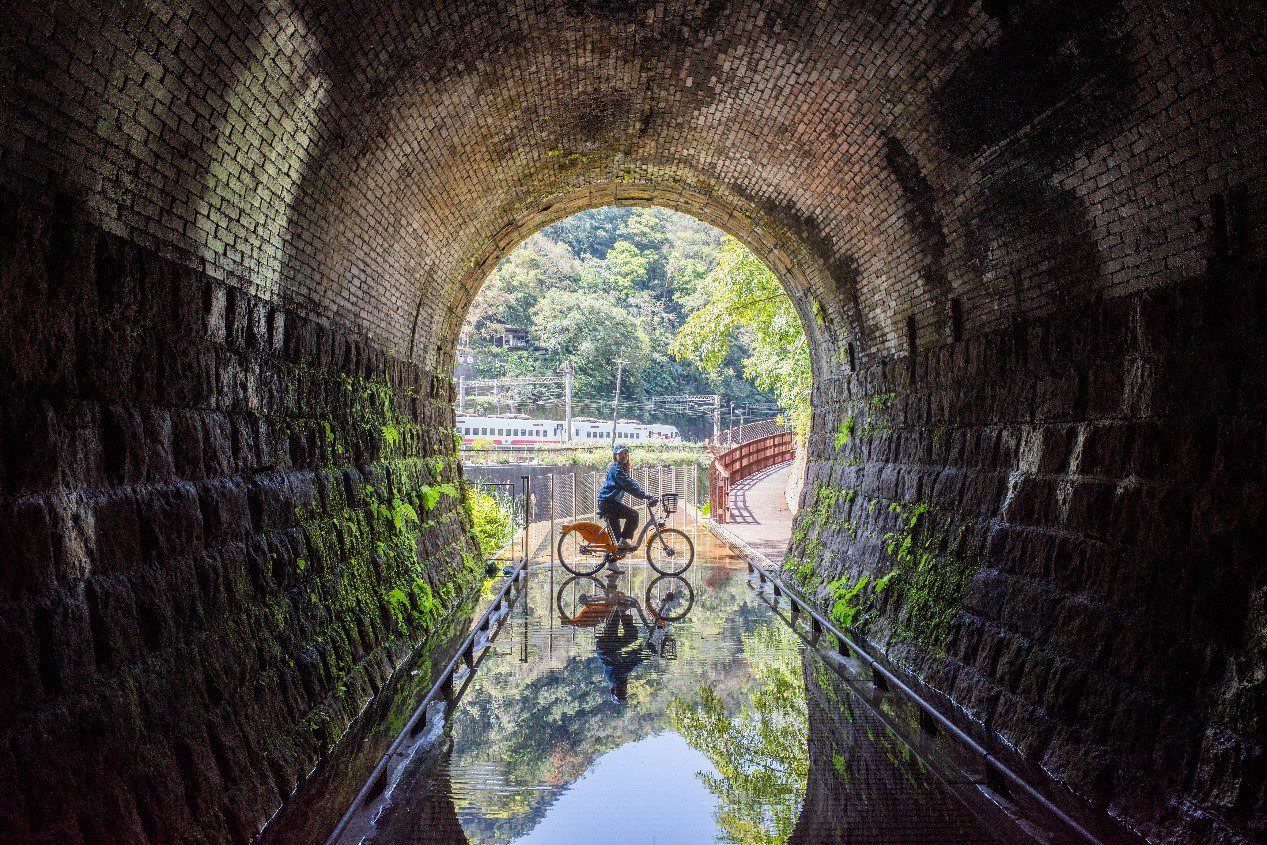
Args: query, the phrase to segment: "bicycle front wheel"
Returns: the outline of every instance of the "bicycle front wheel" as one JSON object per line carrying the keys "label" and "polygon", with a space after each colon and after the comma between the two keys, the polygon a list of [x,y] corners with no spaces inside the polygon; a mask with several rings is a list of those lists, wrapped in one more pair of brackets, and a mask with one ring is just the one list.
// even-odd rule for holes
{"label": "bicycle front wheel", "polygon": [[645,594],[646,607],[653,617],[660,622],[675,622],[684,618],[693,607],[695,596],[693,589],[687,581],[676,575],[660,575],[648,587]]}
{"label": "bicycle front wheel", "polygon": [[681,530],[671,528],[658,531],[647,540],[646,558],[649,564],[657,572],[663,575],[678,575],[685,571],[693,562],[695,550],[691,539]]}
{"label": "bicycle front wheel", "polygon": [[604,564],[604,549],[593,547],[589,545],[579,531],[568,530],[560,538],[558,544],[558,553],[560,562],[566,570],[576,575],[589,575],[599,570]]}

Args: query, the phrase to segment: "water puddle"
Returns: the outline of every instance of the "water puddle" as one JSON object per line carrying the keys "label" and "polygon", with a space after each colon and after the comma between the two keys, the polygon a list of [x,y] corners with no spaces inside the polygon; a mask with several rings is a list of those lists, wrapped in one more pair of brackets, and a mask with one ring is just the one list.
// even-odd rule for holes
{"label": "water puddle", "polygon": [[523,595],[431,746],[407,765],[365,841],[377,843],[470,843],[477,845],[560,843],[645,843],[992,842],[1010,830],[981,820],[946,779],[937,776],[765,601],[748,582],[746,566],[702,530],[697,563],[680,578],[663,578],[644,566],[628,566],[625,574],[575,578],[557,567],[532,570]]}

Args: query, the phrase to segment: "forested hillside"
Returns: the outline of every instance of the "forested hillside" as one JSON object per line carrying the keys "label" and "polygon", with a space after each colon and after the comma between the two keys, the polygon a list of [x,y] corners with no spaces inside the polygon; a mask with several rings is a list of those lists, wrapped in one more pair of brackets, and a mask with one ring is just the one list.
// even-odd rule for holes
{"label": "forested hillside", "polygon": [[[500,263],[475,301],[463,331],[464,351],[475,359],[475,374],[481,379],[554,374],[565,361],[574,367],[574,413],[604,417],[610,414],[617,358],[626,360],[621,416],[675,424],[694,439],[711,432],[711,417],[676,413],[648,404],[654,396],[722,393],[727,412],[732,401],[749,418],[774,415],[777,401],[791,409],[779,372],[790,382],[800,377],[796,348],[770,357],[768,340],[742,323],[746,304],[738,301],[711,334],[705,323],[716,319],[719,296],[736,282],[751,286],[753,270],[781,296],[777,280],[742,247],[718,230],[687,216],[659,208],[606,207],[572,216],[535,234]],[[558,389],[520,390],[520,410],[538,417],[558,414]],[[490,402],[472,397],[467,409],[493,410]],[[797,334],[801,330],[785,297],[781,297]],[[510,334],[518,346],[498,346]]]}

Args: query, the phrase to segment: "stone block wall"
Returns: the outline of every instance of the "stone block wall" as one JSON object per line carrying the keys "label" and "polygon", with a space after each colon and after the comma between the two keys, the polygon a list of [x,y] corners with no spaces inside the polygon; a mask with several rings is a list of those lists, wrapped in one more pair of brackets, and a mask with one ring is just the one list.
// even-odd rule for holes
{"label": "stone block wall", "polygon": [[234,289],[88,225],[64,201],[58,209],[0,207],[0,639],[0,795],[0,827],[7,842],[248,842],[418,642],[436,634],[483,573],[470,537],[452,431],[449,382],[350,336]]}
{"label": "stone block wall", "polygon": [[[21,840],[248,837],[374,687],[473,577],[456,496],[446,381],[459,326],[489,269],[522,237],[570,213],[609,203],[662,203],[715,222],[745,240],[775,269],[804,319],[819,388],[811,471],[795,544],[802,571],[836,612],[1076,789],[1150,831],[1179,827],[1188,839],[1264,835],[1262,514],[1262,281],[1231,278],[1227,266],[1265,259],[1266,142],[1263,4],[1130,0],[624,2],[368,3],[18,0],[0,23],[0,299],[0,636],[0,796],[0,824]],[[1183,286],[1210,261],[1226,267],[1205,285]]]}
{"label": "stone block wall", "polygon": [[1267,302],[1262,269],[1238,265],[1187,285],[1119,298],[907,357],[894,358],[816,385],[816,427],[809,446],[809,476],[787,564],[842,624],[851,625],[896,663],[947,695],[964,713],[1081,795],[1161,842],[1249,842],[1267,837],[1267,640],[1267,509]]}

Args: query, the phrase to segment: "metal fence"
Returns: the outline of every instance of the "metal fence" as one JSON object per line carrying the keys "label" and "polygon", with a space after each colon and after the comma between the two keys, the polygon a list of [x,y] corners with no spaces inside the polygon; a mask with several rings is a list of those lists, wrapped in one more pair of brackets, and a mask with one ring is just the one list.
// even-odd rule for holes
{"label": "metal fence", "polygon": [[[514,543],[514,558],[526,557],[530,563],[553,563],[560,530],[565,523],[581,519],[596,519],[596,500],[606,474],[596,471],[561,471],[543,478],[538,474],[528,487],[527,528],[526,532],[518,525]],[[667,465],[635,468],[631,475],[650,495],[658,497],[666,493],[676,493],[679,497],[680,506],[677,512],[669,516],[667,524],[673,527],[684,528],[698,523],[700,506],[708,500],[707,466],[702,465]],[[646,511],[640,508],[642,521],[646,520]],[[639,508],[640,502],[632,501],[631,505]]]}
{"label": "metal fence", "polygon": [[790,430],[790,426],[784,424],[777,418],[773,418],[749,423],[722,431],[716,439],[710,438],[706,443],[707,447],[714,453],[725,450],[759,439]]}
{"label": "metal fence", "polygon": [[730,492],[733,485],[766,468],[791,461],[794,456],[793,435],[790,430],[784,430],[716,453],[710,468],[710,516],[719,523],[729,522]]}

